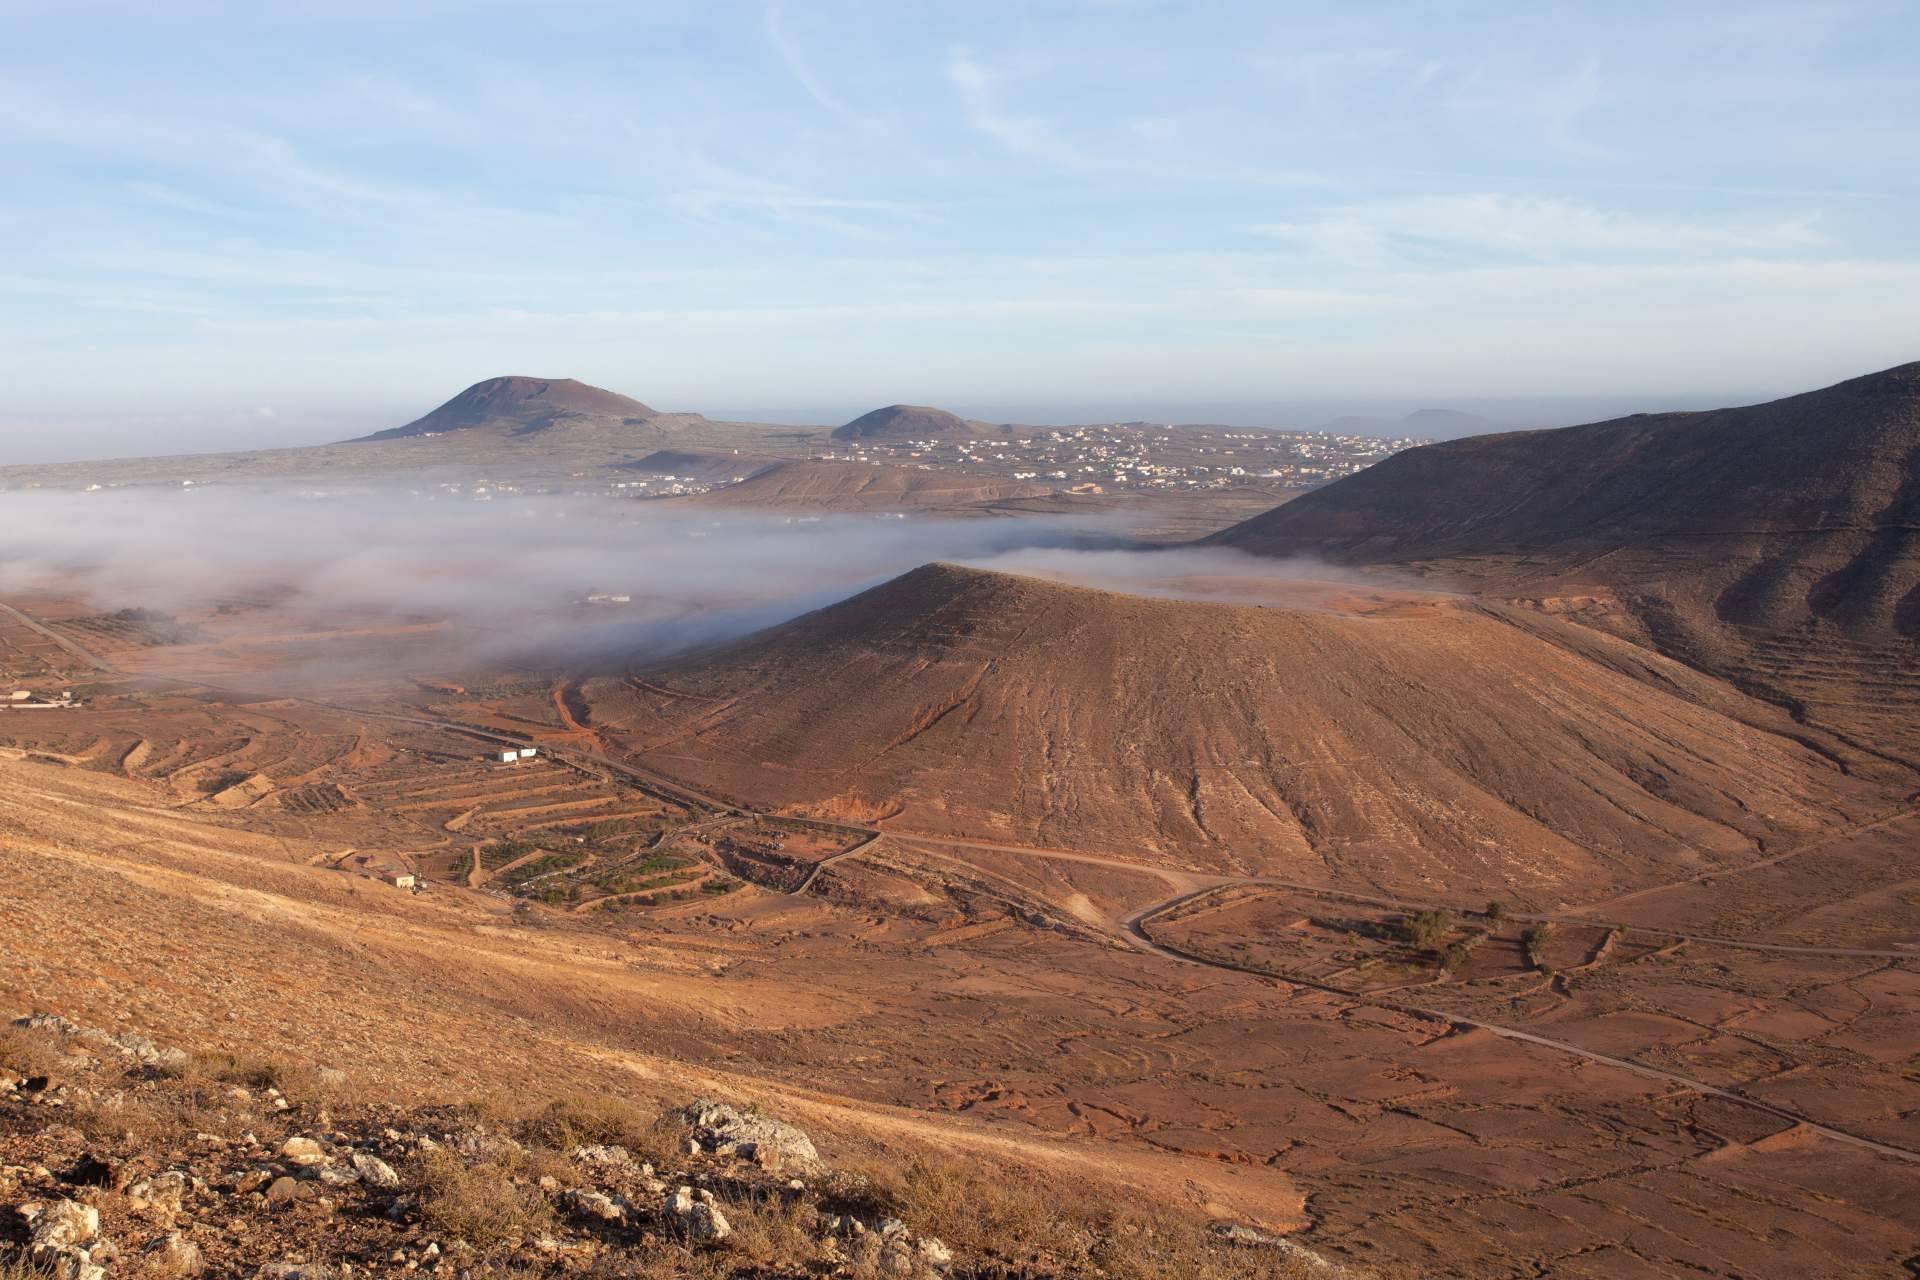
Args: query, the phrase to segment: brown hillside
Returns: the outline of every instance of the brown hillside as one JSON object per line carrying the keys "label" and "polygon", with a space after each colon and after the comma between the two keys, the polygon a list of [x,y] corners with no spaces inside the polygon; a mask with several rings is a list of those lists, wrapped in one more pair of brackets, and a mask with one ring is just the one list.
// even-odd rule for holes
{"label": "brown hillside", "polygon": [[723,790],[813,811],[892,816],[887,826],[1356,885],[1483,886],[1546,902],[1743,862],[1880,804],[1886,795],[1794,732],[1781,712],[1630,645],[1547,619],[1448,603],[1399,606],[1360,616],[1140,598],[949,566],[927,566],[852,599],[730,646],[646,670],[635,683],[593,685],[595,721],[658,765]]}
{"label": "brown hillside", "polygon": [[1643,415],[1581,427],[1480,437],[1414,449],[1216,535],[1218,543],[1270,555],[1308,555],[1350,563],[1411,563],[1546,601],[1770,695],[1805,715],[1886,747],[1908,750],[1920,712],[1920,362],[1770,403],[1701,413]]}
{"label": "brown hillside", "polygon": [[734,477],[748,475],[777,461],[769,456],[744,454],[737,450],[706,452],[678,449],[660,449],[634,461],[619,464],[620,469],[711,482],[730,480]]}
{"label": "brown hillside", "polygon": [[478,382],[414,422],[361,438],[369,442],[483,428],[509,430],[517,433],[536,432],[567,418],[602,419],[635,424],[657,416],[656,411],[637,400],[571,379],[551,380],[511,375]]}
{"label": "brown hillside", "polygon": [[914,440],[955,440],[988,438],[1007,434],[1003,428],[965,419],[946,411],[932,407],[896,404],[872,411],[835,429],[831,438],[846,441],[870,440],[895,442]]}
{"label": "brown hillside", "polygon": [[809,460],[778,463],[744,480],[694,499],[703,505],[789,507],[841,511],[876,511],[959,507],[977,503],[1044,496],[1053,492],[1050,486],[983,475],[859,463]]}

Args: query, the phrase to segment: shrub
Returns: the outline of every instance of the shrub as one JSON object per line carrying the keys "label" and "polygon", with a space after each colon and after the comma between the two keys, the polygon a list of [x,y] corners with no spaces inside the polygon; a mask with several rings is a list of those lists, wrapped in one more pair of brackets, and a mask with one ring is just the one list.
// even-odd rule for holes
{"label": "shrub", "polygon": [[1440,952],[1439,963],[1440,967],[1449,972],[1456,972],[1465,966],[1469,958],[1469,949],[1460,942],[1451,942]]}
{"label": "shrub", "polygon": [[639,1157],[660,1164],[677,1154],[677,1142],[682,1127],[673,1116],[653,1114],[622,1099],[598,1094],[570,1094],[554,1100],[515,1125],[525,1139],[563,1152],[582,1145],[620,1145]]}
{"label": "shrub", "polygon": [[0,1066],[26,1077],[54,1074],[62,1064],[62,1056],[52,1035],[44,1031],[12,1026],[0,1026]]}
{"label": "shrub", "polygon": [[37,1263],[24,1256],[0,1250],[0,1280],[55,1280],[56,1272],[51,1265]]}
{"label": "shrub", "polygon": [[1544,961],[1545,949],[1552,936],[1551,924],[1543,922],[1529,927],[1522,933],[1520,941],[1528,962],[1536,968],[1546,972],[1547,967]]}
{"label": "shrub", "polygon": [[1454,923],[1447,913],[1429,908],[1403,920],[1401,927],[1402,936],[1409,944],[1424,950],[1433,950],[1441,946],[1453,931]]}
{"label": "shrub", "polygon": [[210,795],[245,782],[251,775],[248,771],[240,769],[224,769],[199,779],[195,786],[201,793]]}
{"label": "shrub", "polygon": [[1499,900],[1492,900],[1487,903],[1484,913],[1487,920],[1496,927],[1504,918],[1504,906]]}
{"label": "shrub", "polygon": [[419,1190],[419,1208],[427,1222],[481,1250],[508,1242],[535,1237],[553,1228],[555,1220],[553,1210],[539,1190],[521,1183],[512,1164],[493,1160],[469,1165],[447,1152],[432,1152],[424,1163]]}

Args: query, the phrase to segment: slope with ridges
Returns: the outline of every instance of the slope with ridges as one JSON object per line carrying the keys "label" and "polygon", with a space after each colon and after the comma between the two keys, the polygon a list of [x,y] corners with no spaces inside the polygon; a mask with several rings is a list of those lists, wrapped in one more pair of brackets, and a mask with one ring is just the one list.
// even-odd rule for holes
{"label": "slope with ridges", "polygon": [[1412,450],[1216,535],[1214,542],[1262,554],[1399,565],[1539,602],[1594,596],[1581,620],[1658,648],[1908,761],[1920,759],[1920,729],[1908,710],[1920,706],[1920,362],[1771,403],[1704,413],[1645,415],[1582,427],[1474,438]]}
{"label": "slope with ridges", "polygon": [[606,682],[592,687],[596,722],[680,774],[754,799],[827,812],[896,814],[890,826],[1347,884],[1481,886],[1547,903],[1746,860],[1887,802],[1886,787],[1846,773],[1845,753],[1797,733],[1783,713],[1631,645],[1556,621],[1454,604],[1417,604],[1364,617],[1141,598],[949,566],[927,566],[852,599],[731,646],[648,669],[648,686],[699,698],[669,697]]}

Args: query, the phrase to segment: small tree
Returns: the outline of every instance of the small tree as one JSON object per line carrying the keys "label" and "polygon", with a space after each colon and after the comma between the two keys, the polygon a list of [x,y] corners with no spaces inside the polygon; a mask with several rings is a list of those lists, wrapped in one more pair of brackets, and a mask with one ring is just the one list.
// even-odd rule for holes
{"label": "small tree", "polygon": [[1403,935],[1409,943],[1424,950],[1437,949],[1453,931],[1453,922],[1446,912],[1428,908],[1404,920],[1402,926]]}
{"label": "small tree", "polygon": [[1458,941],[1448,943],[1442,951],[1439,960],[1440,967],[1450,973],[1457,972],[1465,966],[1469,958],[1469,949]]}
{"label": "small tree", "polygon": [[1521,943],[1529,963],[1544,972],[1549,970],[1543,959],[1545,947],[1551,935],[1551,926],[1545,922],[1528,927],[1521,935]]}
{"label": "small tree", "polygon": [[1489,923],[1497,927],[1502,921],[1504,917],[1504,906],[1499,900],[1492,900],[1487,903],[1484,914]]}

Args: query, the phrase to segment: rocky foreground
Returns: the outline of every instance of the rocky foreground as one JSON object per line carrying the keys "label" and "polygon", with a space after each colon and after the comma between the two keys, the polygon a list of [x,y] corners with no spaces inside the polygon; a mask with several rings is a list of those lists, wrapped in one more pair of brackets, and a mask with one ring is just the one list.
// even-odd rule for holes
{"label": "rocky foreground", "polygon": [[833,1168],[799,1128],[725,1103],[703,1099],[650,1118],[616,1099],[579,1097],[412,1108],[359,1097],[342,1071],[189,1056],[130,1033],[109,1033],[39,1013],[0,1029],[0,1280],[105,1280],[110,1276],[242,1276],[268,1280],[346,1280],[358,1276],[424,1274],[462,1280],[510,1276],[951,1278],[1109,1276],[1141,1280],[1350,1275],[1297,1245],[1242,1228],[1220,1230],[1001,1184],[953,1164],[917,1162],[907,1169]]}

